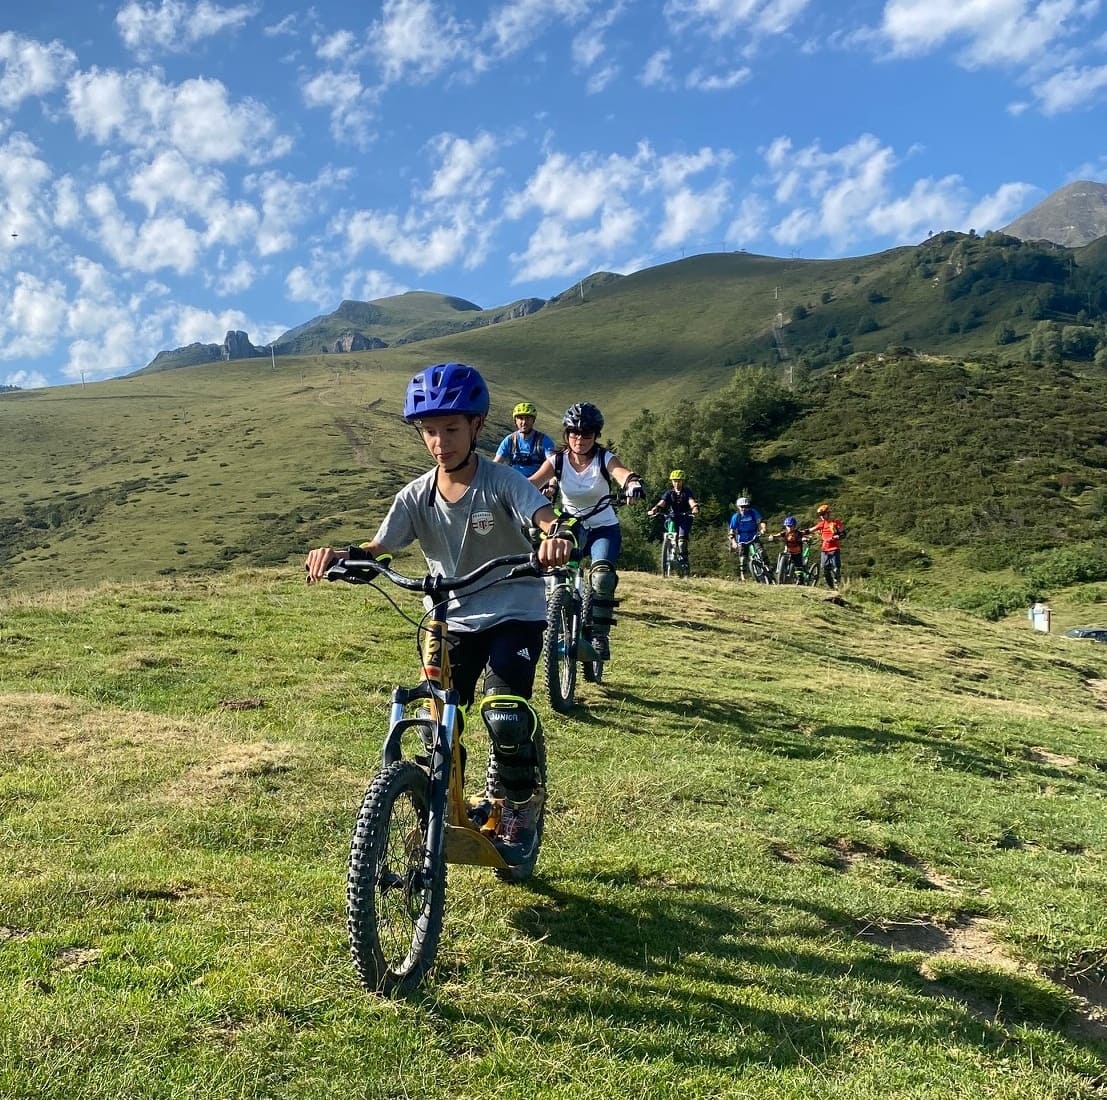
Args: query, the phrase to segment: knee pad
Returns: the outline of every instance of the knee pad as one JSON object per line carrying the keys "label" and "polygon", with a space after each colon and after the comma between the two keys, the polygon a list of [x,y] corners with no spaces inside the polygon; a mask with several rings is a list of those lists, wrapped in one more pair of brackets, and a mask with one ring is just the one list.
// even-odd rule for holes
{"label": "knee pad", "polygon": [[608,562],[600,562],[592,567],[590,575],[590,585],[592,592],[592,620],[594,625],[601,628],[608,628],[616,622],[614,612],[619,603],[614,595],[620,578]]}
{"label": "knee pad", "polygon": [[534,735],[539,726],[539,717],[527,701],[520,696],[500,695],[488,695],[480,703],[480,713],[489,733],[496,781],[508,798],[524,802],[536,788],[538,764]]}
{"label": "knee pad", "polygon": [[504,763],[525,762],[532,766],[534,761],[534,734],[539,722],[537,714],[526,700],[519,696],[501,695],[488,695],[480,703],[480,714],[488,730],[491,743],[498,760]]}

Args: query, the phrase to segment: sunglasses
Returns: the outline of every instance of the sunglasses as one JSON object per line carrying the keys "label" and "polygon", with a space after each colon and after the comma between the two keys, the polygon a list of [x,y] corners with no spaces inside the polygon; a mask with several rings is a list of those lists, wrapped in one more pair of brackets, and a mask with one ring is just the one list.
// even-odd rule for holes
{"label": "sunglasses", "polygon": [[581,438],[595,438],[596,432],[594,431],[578,430],[568,429],[566,435]]}

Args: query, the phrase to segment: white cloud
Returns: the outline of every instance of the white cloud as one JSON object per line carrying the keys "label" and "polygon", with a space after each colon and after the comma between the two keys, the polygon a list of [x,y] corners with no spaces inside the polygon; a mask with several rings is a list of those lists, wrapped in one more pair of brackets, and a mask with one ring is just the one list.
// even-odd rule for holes
{"label": "white cloud", "polygon": [[289,249],[297,243],[296,231],[308,220],[320,214],[324,207],[324,197],[328,192],[344,185],[350,177],[350,170],[326,169],[313,181],[300,181],[271,172],[246,177],[244,184],[246,191],[258,193],[261,210],[261,221],[257,231],[256,245],[259,255],[266,256]]}
{"label": "white cloud", "polygon": [[44,280],[21,270],[16,275],[0,317],[0,330],[4,337],[0,344],[0,359],[41,356],[52,347],[64,331],[68,306],[64,284],[56,279]]}
{"label": "white cloud", "polygon": [[470,270],[483,262],[500,219],[489,211],[489,192],[502,173],[493,163],[499,147],[493,135],[481,131],[471,140],[451,134],[439,134],[425,145],[433,160],[428,187],[413,189],[412,202],[406,211],[362,209],[341,214],[330,231],[342,240],[348,259],[367,249],[387,257],[391,262],[408,266],[421,273],[436,271],[456,262]]}
{"label": "white cloud", "polygon": [[668,0],[664,7],[665,16],[677,31],[695,30],[703,32],[717,39],[727,37],[741,30],[748,30],[756,34],[779,34],[787,31],[812,0]]}
{"label": "white cloud", "polygon": [[77,226],[80,213],[80,200],[75,183],[71,177],[65,176],[56,181],[54,188],[54,214],[53,221],[56,226],[63,229]]}
{"label": "white cloud", "polygon": [[329,282],[329,273],[322,264],[317,265],[313,264],[311,269],[302,265],[296,265],[287,274],[285,280],[286,295],[291,302],[310,302],[323,309],[329,307],[334,308],[337,304],[338,294]]}
{"label": "white cloud", "polygon": [[[572,25],[586,17],[597,4],[594,0],[509,0],[490,13],[480,32],[480,41],[489,43],[492,59],[500,59],[514,55],[530,47],[545,31],[549,25],[559,22]],[[486,67],[491,61],[487,58],[477,58],[478,67]]]}
{"label": "white cloud", "polygon": [[482,130],[471,140],[445,133],[436,135],[427,145],[439,157],[440,165],[432,174],[432,183],[422,195],[429,201],[443,200],[465,195],[482,195],[487,193],[499,172],[492,164],[498,149],[497,139],[491,134]]}
{"label": "white cloud", "polygon": [[225,86],[218,80],[195,78],[176,85],[166,84],[154,73],[135,71],[125,73],[95,69],[75,75],[68,83],[68,107],[79,135],[106,145],[116,139],[139,149],[154,151],[171,145],[191,161],[209,163],[239,160],[260,163],[282,156],[291,148],[291,139],[281,134],[275,117],[263,104],[247,99],[232,104]]}
{"label": "white cloud", "polygon": [[672,51],[668,49],[662,49],[657,51],[649,57],[638,78],[642,85],[648,87],[671,87],[675,84],[670,69],[672,58]]}
{"label": "white cloud", "polygon": [[664,199],[664,222],[658,236],[657,245],[663,248],[677,246],[691,240],[701,239],[721,221],[729,195],[729,185],[724,181],[720,181],[700,193],[684,186]]}
{"label": "white cloud", "polygon": [[76,66],[76,56],[58,40],[45,44],[7,31],[0,35],[0,109],[14,111],[24,99],[44,95],[63,84],[70,73]]}
{"label": "white cloud", "polygon": [[1036,84],[1034,90],[1044,114],[1055,115],[1084,105],[1098,98],[1107,86],[1107,65],[1087,67],[1067,67]]}
{"label": "white cloud", "polygon": [[148,272],[167,269],[183,275],[194,270],[203,247],[201,236],[178,215],[155,216],[147,219],[139,226],[132,224],[119,209],[114,193],[106,184],[96,184],[86,194],[86,204],[96,221],[92,228],[98,242],[122,270]]}
{"label": "white cloud", "polygon": [[[661,219],[655,245],[662,248],[703,239],[723,218],[730,184],[720,175],[733,159],[731,152],[704,147],[692,154],[659,155],[643,142],[632,157],[586,154],[574,159],[560,152],[549,152],[522,189],[508,196],[503,206],[508,217],[517,220],[536,209],[542,217],[523,250],[510,256],[518,266],[514,280],[574,274],[608,264],[626,271],[628,263],[619,259],[620,252],[630,249],[641,226],[656,215]],[[687,181],[710,171],[718,177],[704,186],[694,187]]]}
{"label": "white cloud", "polygon": [[242,258],[224,269],[225,259],[221,255],[218,273],[212,281],[213,286],[217,293],[223,296],[238,294],[246,290],[253,284],[257,273],[254,265]]}
{"label": "white cloud", "polygon": [[[47,189],[51,176],[50,166],[42,159],[39,149],[25,133],[16,132],[0,145],[0,220],[7,243],[18,239],[20,246],[33,244],[41,240],[47,227],[52,220]],[[18,238],[11,238],[12,233],[18,234]]]}
{"label": "white cloud", "polygon": [[720,73],[709,73],[699,68],[693,69],[686,78],[686,85],[689,89],[712,92],[730,90],[749,80],[753,71],[747,67],[743,67]]}
{"label": "white cloud", "polygon": [[177,310],[177,319],[171,333],[172,344],[178,347],[193,343],[222,343],[228,331],[249,331],[250,322],[246,315],[239,310],[225,310],[217,313],[192,306],[187,306]]}
{"label": "white cloud", "polygon": [[359,148],[366,148],[370,142],[375,94],[363,86],[357,73],[349,70],[325,70],[306,79],[300,87],[304,104],[311,108],[324,108],[330,110],[332,135],[340,145],[352,144]]}
{"label": "white cloud", "polygon": [[731,221],[726,233],[727,242],[743,247],[745,242],[761,238],[766,234],[771,213],[771,205],[758,195],[747,195],[742,198],[736,214]]}
{"label": "white cloud", "polygon": [[436,8],[432,0],[384,0],[381,19],[370,28],[367,38],[380,65],[384,80],[389,84],[406,77],[416,83],[425,82],[440,72],[453,61],[466,53],[468,40],[461,26],[453,16]]}
{"label": "white cloud", "polygon": [[369,301],[401,294],[412,288],[397,281],[388,273],[375,269],[351,271],[344,277],[341,294],[341,298],[363,301]]}
{"label": "white cloud", "polygon": [[1043,53],[1071,32],[1070,22],[1082,20],[1095,11],[1099,1],[1090,4],[1085,0],[887,0],[881,29],[895,56],[923,55],[945,46],[951,40],[964,43],[958,61],[967,67],[1028,61],[1041,62]]}
{"label": "white cloud", "polygon": [[50,384],[45,375],[38,371],[22,369],[7,374],[4,379],[5,385],[16,386],[22,389],[42,388]]}
{"label": "white cloud", "polygon": [[548,217],[543,219],[530,237],[525,251],[510,255],[517,268],[513,282],[517,283],[532,279],[542,279],[558,276],[568,276],[594,270],[598,257],[611,257],[632,244],[640,221],[639,215],[626,203],[612,203],[604,209],[596,226],[582,230],[572,230],[560,219]]}
{"label": "white cloud", "polygon": [[124,45],[141,59],[148,59],[160,51],[184,52],[205,38],[240,28],[257,13],[257,6],[241,5],[227,8],[202,0],[193,5],[177,0],[162,0],[157,4],[145,4],[130,0],[116,13],[115,22]]}
{"label": "white cloud", "polygon": [[[893,149],[867,133],[837,150],[824,151],[818,143],[796,149],[788,138],[778,138],[763,152],[778,205],[797,204],[779,216],[770,233],[779,244],[810,248],[820,239],[829,240],[836,250],[873,235],[904,243],[918,239],[931,229],[994,229],[1022,210],[1026,200],[1036,189],[1025,183],[1005,183],[990,195],[974,201],[960,175],[916,179],[905,193],[900,193],[893,173],[901,165]],[[741,235],[732,224],[730,239]]]}

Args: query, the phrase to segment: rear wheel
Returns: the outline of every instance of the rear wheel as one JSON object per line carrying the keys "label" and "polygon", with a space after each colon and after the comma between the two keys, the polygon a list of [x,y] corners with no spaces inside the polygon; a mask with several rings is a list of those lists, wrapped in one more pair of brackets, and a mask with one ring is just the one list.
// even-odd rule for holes
{"label": "rear wheel", "polygon": [[423,880],[429,810],[428,775],[412,761],[397,761],[378,774],[365,793],[352,839],[347,878],[347,918],[351,956],[360,982],[367,990],[384,994],[401,993],[412,989],[430,969],[437,951],[442,926],[445,896],[445,863],[441,857],[429,882]]}
{"label": "rear wheel", "polygon": [[568,713],[575,703],[576,663],[572,652],[573,648],[572,595],[565,587],[559,586],[551,591],[547,606],[547,626],[545,639],[544,666],[547,689],[551,707],[559,713]]}

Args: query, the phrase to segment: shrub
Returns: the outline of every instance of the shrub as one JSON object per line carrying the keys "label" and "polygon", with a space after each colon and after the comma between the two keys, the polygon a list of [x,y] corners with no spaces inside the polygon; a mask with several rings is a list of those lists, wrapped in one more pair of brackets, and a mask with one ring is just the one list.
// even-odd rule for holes
{"label": "shrub", "polygon": [[1016,610],[1029,606],[1034,595],[1028,585],[987,585],[980,588],[965,592],[954,600],[954,606],[992,621],[997,621]]}

